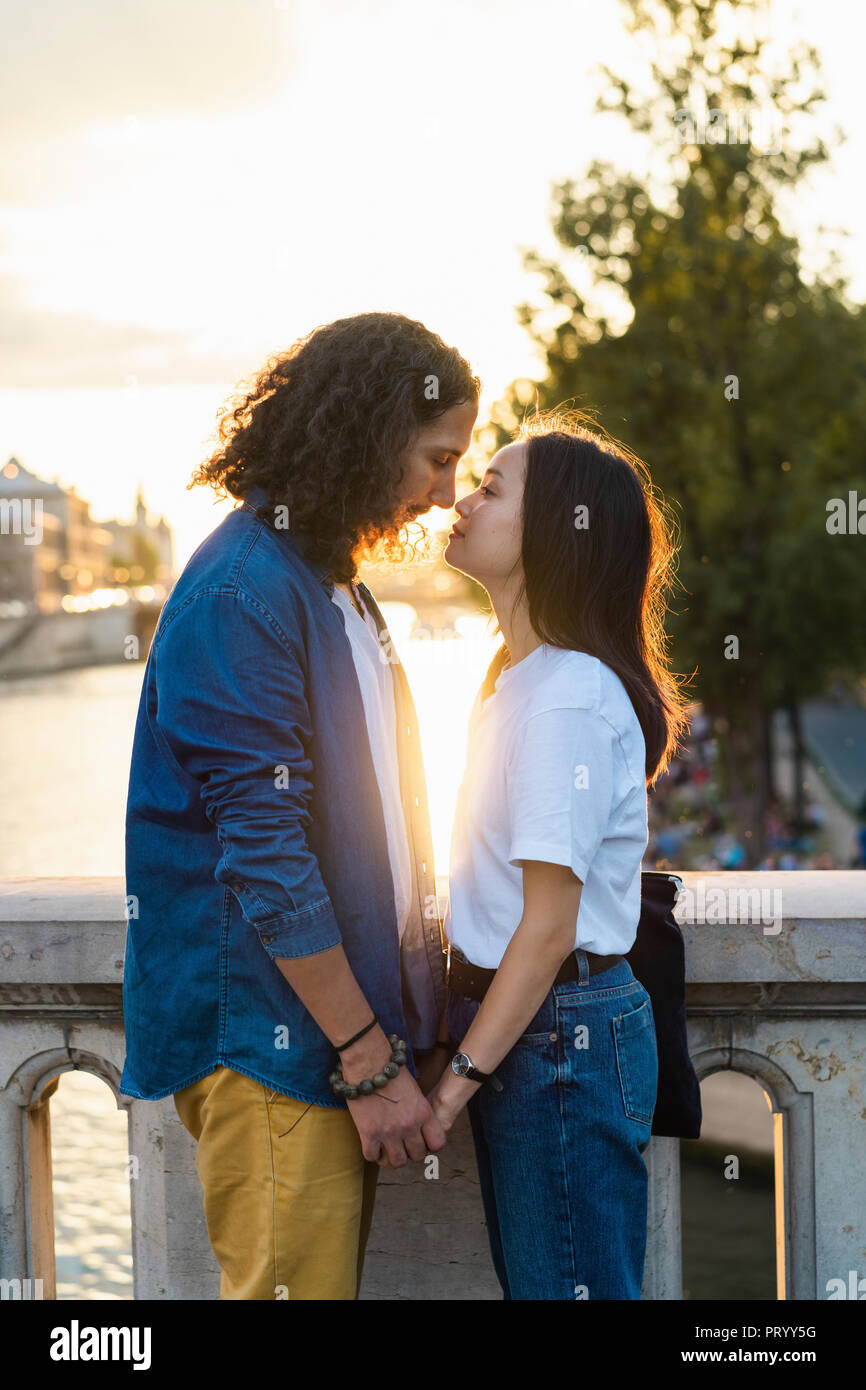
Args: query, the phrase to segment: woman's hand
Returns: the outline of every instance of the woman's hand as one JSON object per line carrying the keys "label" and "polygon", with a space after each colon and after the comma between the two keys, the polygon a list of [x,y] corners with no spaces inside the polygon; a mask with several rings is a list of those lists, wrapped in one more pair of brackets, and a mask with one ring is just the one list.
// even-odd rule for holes
{"label": "woman's hand", "polygon": [[481,1084],[462,1077],[458,1077],[448,1068],[432,1091],[426,1097],[436,1118],[447,1134],[458,1115]]}

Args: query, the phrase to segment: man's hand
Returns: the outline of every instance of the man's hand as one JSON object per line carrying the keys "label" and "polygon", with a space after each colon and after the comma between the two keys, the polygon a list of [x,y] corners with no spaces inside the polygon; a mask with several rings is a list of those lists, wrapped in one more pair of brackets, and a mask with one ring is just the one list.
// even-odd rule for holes
{"label": "man's hand", "polygon": [[[380,1090],[347,1103],[362,1142],[364,1158],[391,1167],[401,1167],[411,1160],[423,1160],[428,1153],[435,1153],[445,1145],[445,1133],[410,1072],[405,1067]],[[373,1012],[350,968],[342,945],[303,958],[276,958],[276,964],[294,992],[332,1043],[365,1028]],[[344,1079],[352,1084],[375,1076],[391,1059],[391,1046],[378,1024],[352,1045],[340,1051]]]}
{"label": "man's hand", "polygon": [[[399,1073],[381,1091],[346,1102],[361,1139],[364,1158],[396,1169],[411,1161],[420,1161],[444,1147],[446,1139],[444,1130],[408,1069],[401,1066]],[[341,1054],[343,1078],[351,1084],[371,1078],[390,1060],[391,1047],[379,1026]]]}

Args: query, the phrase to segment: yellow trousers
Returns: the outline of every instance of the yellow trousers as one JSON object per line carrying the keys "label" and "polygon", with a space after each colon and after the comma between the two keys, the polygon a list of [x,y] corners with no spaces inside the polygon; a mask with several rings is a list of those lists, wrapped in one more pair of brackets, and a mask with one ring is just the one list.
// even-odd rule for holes
{"label": "yellow trousers", "polygon": [[366,1243],[372,1218],[379,1167],[363,1157],[360,1139],[348,1110],[311,1105],[269,1089],[243,1074],[223,1066],[173,1095],[179,1118],[197,1142],[195,1165],[202,1185],[208,1236],[221,1270],[220,1299],[352,1300],[358,1298]]}

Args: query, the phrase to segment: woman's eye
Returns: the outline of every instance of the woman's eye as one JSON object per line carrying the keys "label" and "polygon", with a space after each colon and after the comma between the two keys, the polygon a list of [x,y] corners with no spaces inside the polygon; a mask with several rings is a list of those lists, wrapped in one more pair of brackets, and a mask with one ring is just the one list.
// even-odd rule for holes
{"label": "woman's eye", "polygon": [[488,485],[482,485],[479,489],[480,492],[485,495],[494,495]]}

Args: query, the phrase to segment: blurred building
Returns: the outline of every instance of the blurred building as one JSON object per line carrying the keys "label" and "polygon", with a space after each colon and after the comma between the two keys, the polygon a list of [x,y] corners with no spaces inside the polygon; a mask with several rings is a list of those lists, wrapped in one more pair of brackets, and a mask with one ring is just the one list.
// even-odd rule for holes
{"label": "blurred building", "polygon": [[100,526],[111,535],[111,549],[110,560],[114,583],[145,583],[169,587],[172,579],[173,559],[171,531],[163,516],[155,524],[149,521],[141,488],[139,488],[136,499],[135,520],[129,524],[116,521],[104,521]]}
{"label": "blurred building", "polygon": [[140,490],[137,499],[135,520],[130,524],[113,521],[98,522],[90,516],[90,505],[72,489],[39,478],[12,456],[0,470],[0,606],[23,604],[29,612],[58,612],[66,596],[78,597],[97,590],[132,584],[169,584],[172,565],[171,532],[163,517],[151,525]]}
{"label": "blurred building", "polygon": [[47,611],[56,611],[67,588],[60,572],[66,560],[66,541],[63,523],[58,515],[63,491],[55,484],[42,482],[11,457],[0,473],[0,605],[15,601]]}

